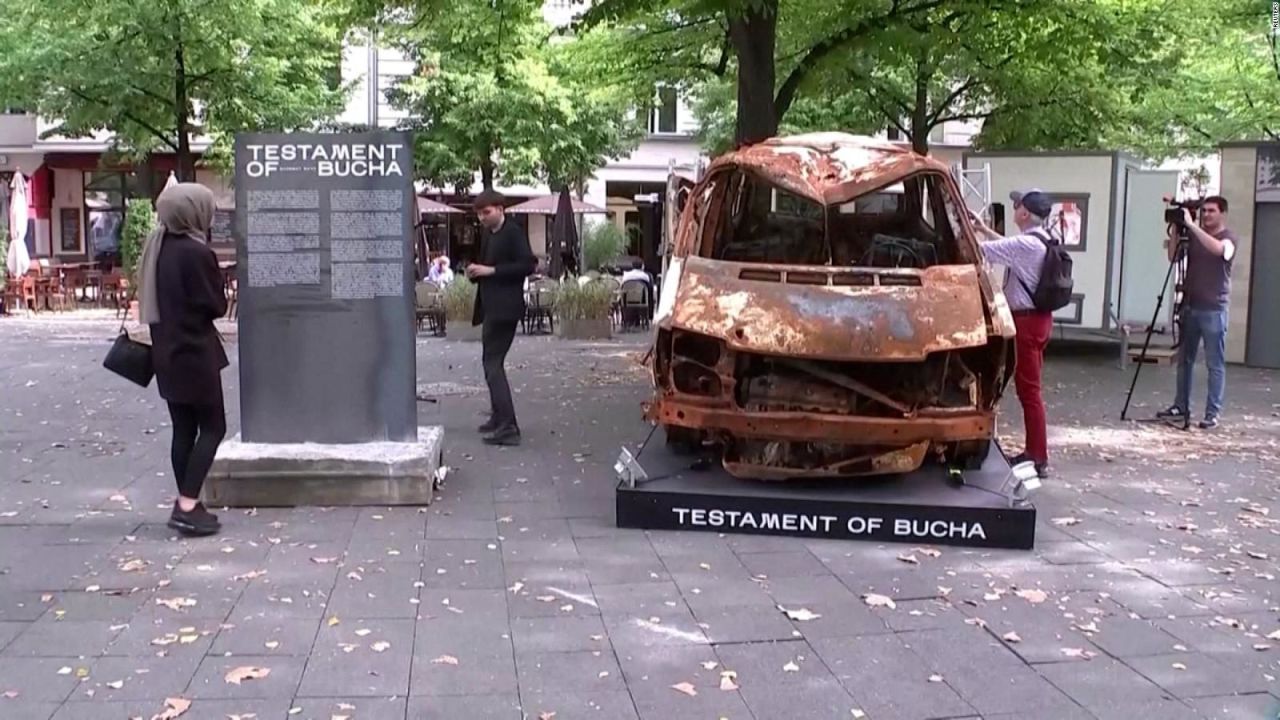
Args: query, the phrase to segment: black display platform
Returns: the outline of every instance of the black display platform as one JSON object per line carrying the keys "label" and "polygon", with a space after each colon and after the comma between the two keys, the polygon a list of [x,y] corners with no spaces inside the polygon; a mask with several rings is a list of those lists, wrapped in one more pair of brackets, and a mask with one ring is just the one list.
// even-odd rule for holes
{"label": "black display platform", "polygon": [[947,468],[931,464],[905,475],[818,481],[761,482],[735,479],[717,465],[704,470],[691,469],[691,458],[677,456],[656,443],[641,454],[638,461],[649,477],[631,488],[625,480],[618,485],[616,498],[617,526],[622,528],[705,531],[1000,548],[1029,549],[1034,545],[1036,511],[1030,502],[1011,508],[1004,486],[1011,473],[1009,464],[995,446],[980,470],[964,472],[962,485],[948,478]]}

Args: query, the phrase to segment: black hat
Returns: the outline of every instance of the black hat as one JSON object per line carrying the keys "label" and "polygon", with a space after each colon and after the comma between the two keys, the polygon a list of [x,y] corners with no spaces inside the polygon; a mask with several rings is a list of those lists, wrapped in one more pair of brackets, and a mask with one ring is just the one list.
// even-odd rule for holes
{"label": "black hat", "polygon": [[1043,219],[1048,217],[1052,211],[1052,201],[1045,193],[1037,188],[1024,191],[1014,191],[1010,193],[1010,198],[1016,207],[1020,205],[1028,210],[1031,214]]}

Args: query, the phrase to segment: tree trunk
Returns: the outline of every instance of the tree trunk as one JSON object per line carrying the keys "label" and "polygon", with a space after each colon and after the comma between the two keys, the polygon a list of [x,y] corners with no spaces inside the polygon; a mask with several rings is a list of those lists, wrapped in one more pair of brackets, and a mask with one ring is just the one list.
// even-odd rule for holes
{"label": "tree trunk", "polygon": [[189,113],[190,105],[188,93],[183,43],[179,40],[175,52],[175,123],[177,139],[177,179],[181,182],[195,182],[196,178],[194,159],[190,145]]}
{"label": "tree trunk", "polygon": [[915,79],[915,95],[910,124],[912,148],[914,152],[923,155],[927,155],[929,150],[929,136],[933,126],[929,120],[929,96],[928,92],[932,71],[929,65],[929,57],[928,48],[922,45],[917,56]]}
{"label": "tree trunk", "polygon": [[495,171],[495,165],[491,156],[485,158],[481,163],[482,187],[485,190],[492,190],[494,187]]}
{"label": "tree trunk", "polygon": [[735,138],[735,145],[740,146],[759,142],[777,135],[779,120],[775,104],[776,76],[775,51],[777,32],[777,0],[765,0],[759,4],[751,3],[745,11],[729,20],[729,34],[738,59],[737,84],[737,108]]}

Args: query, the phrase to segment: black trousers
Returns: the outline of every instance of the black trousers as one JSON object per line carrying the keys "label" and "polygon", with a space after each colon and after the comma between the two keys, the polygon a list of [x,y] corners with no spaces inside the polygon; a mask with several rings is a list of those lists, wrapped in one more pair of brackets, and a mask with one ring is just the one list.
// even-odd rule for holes
{"label": "black trousers", "polygon": [[505,368],[505,360],[514,340],[518,322],[512,321],[508,322],[485,320],[482,327],[482,361],[485,377],[489,390],[494,423],[501,429],[512,427],[518,428],[512,395]]}
{"label": "black trousers", "polygon": [[173,436],[171,450],[171,460],[180,496],[198,499],[204,482],[213,463],[216,452],[226,433],[225,411],[223,405],[193,405],[168,403],[173,426]]}

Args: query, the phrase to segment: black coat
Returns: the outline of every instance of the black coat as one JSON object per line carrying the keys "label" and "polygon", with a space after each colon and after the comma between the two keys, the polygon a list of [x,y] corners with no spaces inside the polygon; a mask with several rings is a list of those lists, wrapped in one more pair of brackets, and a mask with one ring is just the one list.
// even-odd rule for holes
{"label": "black coat", "polygon": [[482,240],[480,264],[494,267],[495,273],[491,276],[477,279],[478,289],[473,315],[473,325],[479,325],[487,320],[499,322],[519,322],[525,315],[524,280],[536,270],[537,260],[533,254],[526,235],[516,223],[508,218],[495,234],[486,233]]}
{"label": "black coat", "polygon": [[227,314],[227,305],[222,276],[215,254],[206,244],[185,236],[166,235],[158,259],[156,291],[160,322],[151,325],[153,363],[161,397],[169,402],[194,405],[222,405],[223,399],[220,373],[229,363],[213,321]]}

